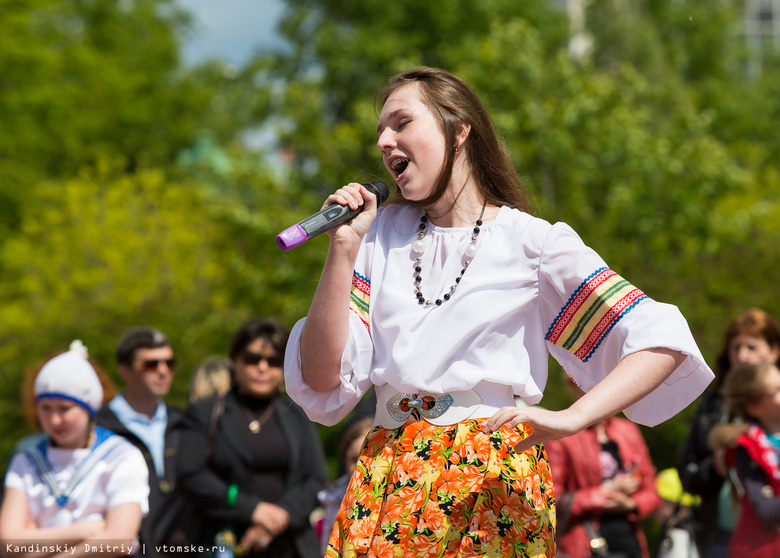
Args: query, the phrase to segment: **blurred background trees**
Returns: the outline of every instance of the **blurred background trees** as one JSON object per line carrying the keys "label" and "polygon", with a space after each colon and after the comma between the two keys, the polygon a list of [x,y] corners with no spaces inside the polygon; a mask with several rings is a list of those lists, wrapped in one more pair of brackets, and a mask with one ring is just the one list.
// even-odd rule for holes
{"label": "blurred background trees", "polygon": [[[723,328],[735,313],[755,304],[780,317],[775,284],[779,230],[780,75],[776,50],[755,48],[745,35],[745,2],[678,0],[538,2],[452,0],[445,5],[407,0],[290,0],[279,30],[287,43],[277,51],[261,52],[245,66],[233,69],[218,61],[185,67],[178,52],[192,21],[172,0],[0,0],[0,295],[0,426],[7,435],[0,444],[0,458],[29,427],[21,418],[18,395],[23,372],[80,338],[112,373],[114,344],[129,325],[155,325],[171,336],[180,365],[170,402],[183,405],[190,372],[207,356],[224,353],[230,333],[248,316],[279,315],[289,326],[306,313],[328,243],[319,238],[285,254],[273,242],[278,232],[319,208],[326,194],[349,180],[387,179],[376,149],[375,93],[385,77],[415,65],[443,66],[469,82],[491,112],[534,201],[536,215],[551,221],[566,221],[617,270],[654,298],[680,306],[710,363],[720,346]],[[646,433],[658,467],[671,466],[691,410]],[[555,409],[569,402],[554,365],[543,404]]]}

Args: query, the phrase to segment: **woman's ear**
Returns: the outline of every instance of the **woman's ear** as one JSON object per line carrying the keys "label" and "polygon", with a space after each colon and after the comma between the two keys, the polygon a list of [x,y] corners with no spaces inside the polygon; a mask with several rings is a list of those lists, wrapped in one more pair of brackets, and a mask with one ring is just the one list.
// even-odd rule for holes
{"label": "woman's ear", "polygon": [[458,132],[455,139],[455,147],[457,151],[460,148],[466,140],[470,132],[470,128],[471,128],[470,124],[466,123],[462,123]]}

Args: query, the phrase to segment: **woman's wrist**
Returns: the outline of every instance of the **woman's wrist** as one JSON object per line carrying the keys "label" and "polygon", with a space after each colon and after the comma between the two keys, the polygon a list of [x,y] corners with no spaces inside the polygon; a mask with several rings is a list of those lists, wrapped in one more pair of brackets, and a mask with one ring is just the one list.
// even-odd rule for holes
{"label": "woman's wrist", "polygon": [[597,423],[602,420],[600,416],[594,419],[588,411],[588,407],[577,404],[582,400],[580,399],[573,404],[568,408],[561,411],[566,417],[566,422],[572,430],[572,434],[579,432]]}
{"label": "woman's wrist", "polygon": [[338,269],[346,268],[352,273],[361,245],[362,241],[359,239],[330,238],[330,245],[326,257],[325,268],[331,267]]}

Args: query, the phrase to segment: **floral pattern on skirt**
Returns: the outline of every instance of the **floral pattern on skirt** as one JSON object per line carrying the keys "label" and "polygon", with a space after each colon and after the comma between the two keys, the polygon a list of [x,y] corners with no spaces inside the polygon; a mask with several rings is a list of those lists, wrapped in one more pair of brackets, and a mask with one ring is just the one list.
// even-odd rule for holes
{"label": "floral pattern on skirt", "polygon": [[510,430],[507,426],[488,435],[481,430],[484,419],[472,419],[448,426],[435,426],[417,417],[415,412],[402,427],[391,430],[377,426],[369,433],[334,526],[326,554],[326,558],[413,558],[424,557],[449,558],[484,557],[515,558],[537,556],[555,557],[555,513],[553,489],[549,466],[543,446],[539,445],[521,454],[514,452],[514,445],[526,435],[526,424]]}

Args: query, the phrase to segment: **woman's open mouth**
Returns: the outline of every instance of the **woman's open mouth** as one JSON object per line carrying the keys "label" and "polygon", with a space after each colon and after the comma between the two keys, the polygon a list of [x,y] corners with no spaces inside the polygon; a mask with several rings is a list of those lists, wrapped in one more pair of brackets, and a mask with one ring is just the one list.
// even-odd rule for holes
{"label": "woman's open mouth", "polygon": [[393,160],[389,165],[392,172],[395,178],[398,179],[404,172],[407,168],[410,162],[408,158],[402,157]]}

